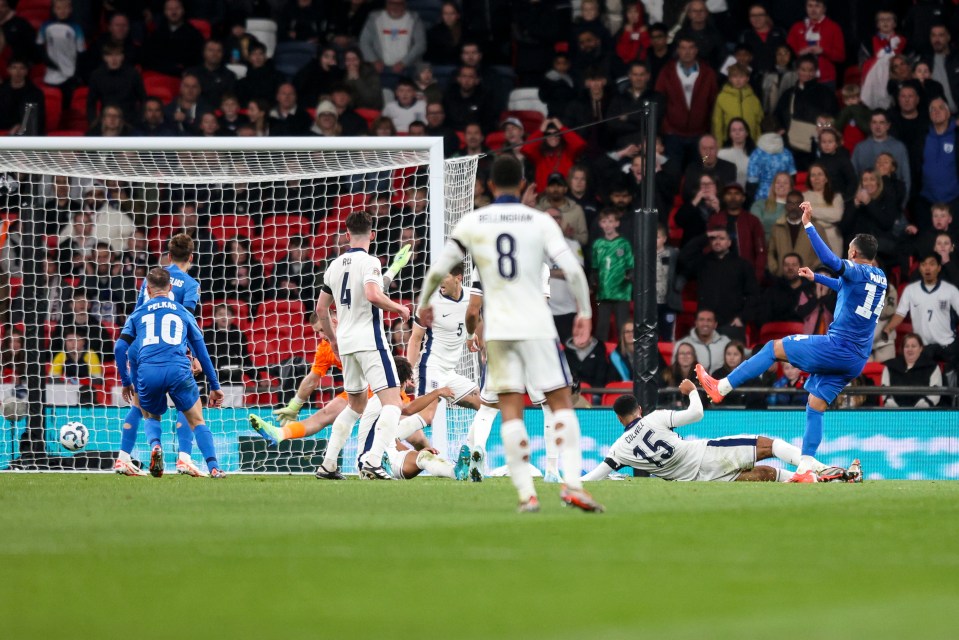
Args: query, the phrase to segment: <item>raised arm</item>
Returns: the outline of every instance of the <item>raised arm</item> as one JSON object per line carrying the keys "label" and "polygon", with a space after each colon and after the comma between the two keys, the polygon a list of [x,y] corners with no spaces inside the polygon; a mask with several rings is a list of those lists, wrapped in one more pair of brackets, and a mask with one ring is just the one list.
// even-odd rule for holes
{"label": "raised arm", "polygon": [[672,411],[670,428],[673,429],[697,422],[703,418],[704,414],[704,410],[700,396],[696,389],[694,384],[688,379],[684,379],[679,386],[680,391],[689,397],[690,405],[685,409]]}
{"label": "raised arm", "polygon": [[844,269],[844,265],[841,259],[835,255],[822,239],[819,235],[812,223],[812,205],[808,202],[803,202],[800,206],[803,212],[802,219],[803,224],[812,246],[821,262],[828,268],[840,274]]}
{"label": "raised arm", "polygon": [[832,278],[823,274],[815,273],[807,267],[803,267],[799,269],[798,275],[810,281],[825,285],[831,289],[838,292],[840,288],[840,279]]}

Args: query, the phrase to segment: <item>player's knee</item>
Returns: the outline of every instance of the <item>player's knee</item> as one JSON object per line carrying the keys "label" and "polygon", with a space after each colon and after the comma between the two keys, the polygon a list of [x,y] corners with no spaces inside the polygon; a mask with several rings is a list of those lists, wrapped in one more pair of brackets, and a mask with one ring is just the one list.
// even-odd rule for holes
{"label": "player's knee", "polygon": [[823,412],[828,408],[828,403],[824,400],[810,394],[807,399],[807,403],[809,407],[816,411]]}
{"label": "player's knee", "polygon": [[766,482],[774,482],[777,477],[777,472],[775,468],[768,466],[758,466],[754,468],[754,473],[756,473],[755,481]]}

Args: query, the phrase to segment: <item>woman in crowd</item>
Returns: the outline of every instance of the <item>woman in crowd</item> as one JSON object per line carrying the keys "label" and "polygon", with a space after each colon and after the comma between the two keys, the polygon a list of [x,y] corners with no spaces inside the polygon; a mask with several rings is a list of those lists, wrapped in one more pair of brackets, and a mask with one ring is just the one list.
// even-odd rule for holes
{"label": "woman in crowd", "polygon": [[522,152],[533,164],[535,168],[535,182],[538,190],[542,191],[547,184],[549,175],[555,172],[567,175],[580,154],[586,148],[586,142],[576,133],[567,129],[558,118],[548,118],[542,123],[540,130],[542,135],[536,137],[522,146]]}
{"label": "woman in crowd", "polygon": [[382,110],[384,103],[383,94],[379,76],[372,65],[363,61],[360,51],[354,47],[346,51],[344,55],[344,82],[351,91],[353,98],[353,107],[359,109]]}
{"label": "woman in crowd", "polygon": [[735,164],[737,169],[737,182],[742,185],[746,185],[748,174],[748,168],[749,158],[756,146],[748,126],[744,119],[736,117],[729,121],[726,132],[724,147],[717,153],[717,157]]}
{"label": "woman in crowd", "polygon": [[269,112],[270,108],[267,101],[260,99],[250,100],[247,106],[247,115],[254,130],[256,136],[264,137],[269,135]]}
{"label": "woman in crowd", "polygon": [[[724,364],[710,374],[718,379],[725,378],[745,359],[745,345],[739,341],[730,341],[724,349]],[[754,408],[758,409],[766,407],[766,398],[764,394],[733,392],[727,396],[726,402],[732,405],[744,405],[749,408]],[[771,386],[776,378],[774,368],[758,378],[746,382],[743,386]]]}
{"label": "woman in crowd", "polygon": [[[879,258],[887,262],[896,255],[896,241],[893,231],[900,217],[899,193],[889,177],[883,178],[874,170],[867,170],[862,173],[860,187],[853,201],[856,207],[852,228],[852,234],[867,233],[876,237],[879,243]],[[837,255],[844,255],[840,250]]]}
{"label": "woman in crowd", "polygon": [[821,128],[818,135],[818,150],[816,162],[824,169],[834,192],[842,195],[844,203],[851,206],[859,181],[851,161],[848,150],[843,146],[841,134],[833,128]]}
{"label": "woman in crowd", "polygon": [[693,199],[689,203],[684,203],[677,213],[676,218],[676,225],[683,230],[681,246],[706,232],[708,218],[718,212],[721,208],[716,181],[711,175],[705,174],[700,177],[699,184],[699,189]]}
{"label": "woman in crowd", "polygon": [[821,224],[825,232],[824,239],[835,254],[841,256],[845,256],[845,250],[842,233],[840,227],[843,218],[844,206],[842,195],[834,190],[824,166],[816,161],[810,166],[808,176],[808,189],[804,193],[804,199],[811,203],[816,213],[816,221]]}
{"label": "woman in crowd", "polygon": [[768,194],[766,198],[756,200],[750,210],[752,214],[759,218],[763,225],[765,231],[768,236],[776,222],[785,212],[785,204],[788,194],[793,188],[793,178],[788,172],[779,172],[775,176]]}
{"label": "woman in crowd", "polygon": [[[905,336],[902,346],[902,353],[894,358],[886,361],[881,380],[881,386],[904,386],[925,388],[942,387],[943,383],[941,371],[937,363],[928,355],[923,353],[923,341],[916,333],[910,333]],[[884,395],[886,407],[933,407],[939,405],[940,395],[901,394]]]}

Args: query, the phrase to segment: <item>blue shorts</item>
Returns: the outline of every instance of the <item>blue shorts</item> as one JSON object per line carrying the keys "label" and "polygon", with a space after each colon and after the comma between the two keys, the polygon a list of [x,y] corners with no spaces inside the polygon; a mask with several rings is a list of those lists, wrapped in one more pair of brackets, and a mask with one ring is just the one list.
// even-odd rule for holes
{"label": "blue shorts", "polygon": [[830,405],[850,381],[860,375],[867,360],[858,354],[853,346],[841,339],[826,335],[793,335],[783,338],[782,344],[789,362],[810,375],[803,387],[813,395]]}
{"label": "blue shorts", "polygon": [[181,368],[172,369],[158,368],[151,368],[146,370],[139,368],[136,383],[136,387],[140,402],[141,409],[151,414],[162,416],[168,408],[166,396],[169,395],[178,411],[184,412],[194,406],[199,398],[199,390],[190,370]]}

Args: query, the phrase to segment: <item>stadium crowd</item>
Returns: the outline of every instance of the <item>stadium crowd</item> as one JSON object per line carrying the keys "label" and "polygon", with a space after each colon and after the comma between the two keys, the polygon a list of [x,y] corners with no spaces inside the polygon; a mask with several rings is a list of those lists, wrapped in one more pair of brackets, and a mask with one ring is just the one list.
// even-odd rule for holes
{"label": "stadium crowd", "polygon": [[[959,270],[954,259],[959,201],[959,55],[949,44],[959,33],[959,13],[948,0],[862,2],[709,0],[621,2],[617,0],[384,0],[111,0],[0,0],[0,130],[17,133],[28,102],[38,104],[40,135],[135,136],[441,136],[448,156],[481,155],[475,206],[489,203],[484,174],[496,152],[517,155],[537,193],[536,206],[554,217],[590,275],[597,311],[593,344],[565,351],[576,378],[589,388],[632,379],[632,235],[645,174],[641,108],[648,100],[658,105],[655,201],[659,212],[656,291],[664,385],[676,385],[700,361],[711,371],[731,371],[752,346],[791,333],[824,334],[834,311],[836,293],[798,277],[800,267],[820,268],[800,223],[802,200],[815,205],[817,230],[841,257],[852,234],[869,232],[879,238],[879,261],[891,281],[872,356],[880,366],[868,369],[863,384],[955,384]],[[254,351],[273,326],[256,322],[279,312],[296,324],[312,309],[322,268],[310,236],[323,237],[322,255],[335,255],[344,242],[334,210],[344,202],[367,207],[391,231],[372,250],[384,259],[409,241],[421,257],[427,252],[425,184],[413,174],[404,181],[399,198],[340,185],[298,183],[142,194],[108,182],[81,185],[60,177],[38,191],[5,189],[0,247],[0,323],[7,326],[3,344],[23,344],[15,323],[17,209],[26,200],[45,211],[50,250],[46,263],[51,320],[51,376],[93,378],[111,358],[111,334],[133,307],[137,285],[175,231],[187,231],[196,243],[196,265],[213,325],[233,342],[212,354],[231,381],[276,375],[277,362]],[[575,306],[559,270],[552,271],[550,304],[563,340],[569,338]],[[756,384],[801,387],[803,373],[784,366]],[[415,260],[394,286],[417,292],[426,260]],[[800,395],[741,396],[740,405],[804,403]],[[393,345],[401,353],[409,327],[395,326]],[[895,397],[894,403],[934,402],[931,397]],[[19,361],[4,347],[7,372]]]}

